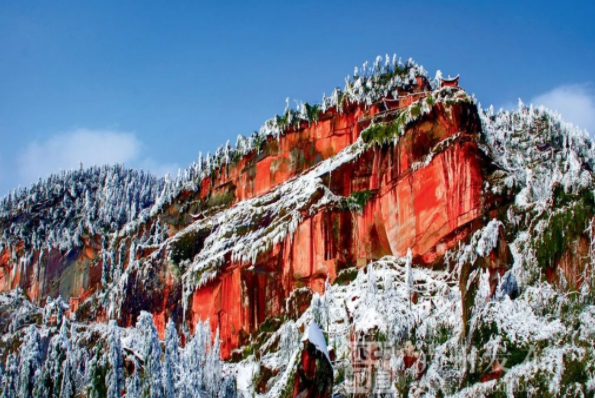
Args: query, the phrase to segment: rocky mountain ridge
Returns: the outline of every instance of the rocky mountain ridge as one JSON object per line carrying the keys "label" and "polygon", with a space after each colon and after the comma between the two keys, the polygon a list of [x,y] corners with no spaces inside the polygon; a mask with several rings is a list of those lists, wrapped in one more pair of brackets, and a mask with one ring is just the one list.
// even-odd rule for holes
{"label": "rocky mountain ridge", "polygon": [[[592,347],[587,343],[592,334],[593,215],[593,143],[588,136],[547,110],[520,105],[517,112],[483,110],[453,79],[429,79],[423,67],[387,58],[365,67],[319,105],[304,104],[266,122],[261,131],[202,158],[174,180],[159,180],[142,173],[107,167],[65,173],[10,195],[1,202],[0,285],[6,293],[3,317],[11,310],[23,312],[4,324],[2,393],[62,394],[66,378],[72,377],[70,396],[120,396],[187,396],[181,385],[192,379],[203,395],[323,396],[382,393],[400,396],[494,396],[522,391],[527,394],[593,394]],[[32,386],[49,374],[48,347],[55,347],[72,369],[58,370],[60,385],[47,382],[47,390],[34,391]],[[27,381],[9,376],[12,362],[22,363],[33,346],[38,352]],[[361,362],[361,351],[380,349],[384,356]],[[119,348],[120,334],[140,342]],[[182,366],[167,360],[187,353]],[[92,350],[107,343],[109,356]]]}

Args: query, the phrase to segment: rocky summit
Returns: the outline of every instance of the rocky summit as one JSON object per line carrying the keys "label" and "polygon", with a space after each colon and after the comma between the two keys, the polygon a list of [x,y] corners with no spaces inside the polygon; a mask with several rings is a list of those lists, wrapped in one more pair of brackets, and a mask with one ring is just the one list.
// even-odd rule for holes
{"label": "rocky summit", "polygon": [[374,395],[401,397],[583,397],[595,395],[595,225],[595,146],[587,133],[563,122],[557,113],[520,103],[516,111],[485,109],[459,85],[459,78],[430,77],[420,64],[387,56],[358,70],[337,90],[317,104],[302,103],[265,122],[261,130],[202,157],[175,177],[162,179],[117,165],[67,171],[11,193],[0,202],[0,397],[364,397]]}

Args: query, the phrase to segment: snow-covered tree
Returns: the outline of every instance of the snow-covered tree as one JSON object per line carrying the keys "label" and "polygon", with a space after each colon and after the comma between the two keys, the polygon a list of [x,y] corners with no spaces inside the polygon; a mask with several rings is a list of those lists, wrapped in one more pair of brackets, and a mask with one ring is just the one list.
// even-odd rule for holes
{"label": "snow-covered tree", "polygon": [[101,284],[103,288],[106,288],[108,284],[111,279],[113,263],[112,263],[109,250],[108,251],[108,246],[106,240],[107,240],[104,236],[102,243],[102,271]]}
{"label": "snow-covered tree", "polygon": [[75,387],[73,384],[72,371],[72,365],[71,367],[72,362],[68,351],[66,357],[63,362],[62,371],[62,376],[61,380],[59,397],[64,398],[73,398],[75,395]]}
{"label": "snow-covered tree", "polygon": [[154,325],[152,316],[149,312],[142,311],[138,319],[137,328],[141,334],[142,338],[141,342],[144,374],[142,380],[142,385],[143,393],[152,398],[161,398],[164,396],[163,389],[163,373],[161,359],[162,352],[157,330]]}
{"label": "snow-covered tree", "polygon": [[108,350],[108,358],[109,370],[106,377],[107,393],[107,398],[119,398],[125,386],[124,373],[124,366],[119,327],[114,319],[109,322],[107,342]]}
{"label": "snow-covered tree", "polygon": [[204,323],[200,321],[196,324],[194,333],[191,340],[187,343],[182,352],[181,358],[182,368],[179,383],[179,396],[182,398],[189,398],[194,396],[197,392],[203,391],[204,387],[204,381],[206,369],[206,362],[210,336],[210,329],[208,325],[208,321]]}
{"label": "snow-covered tree", "polygon": [[281,326],[279,331],[280,335],[280,340],[279,345],[282,355],[283,361],[288,361],[293,353],[297,349],[299,342],[299,332],[296,327],[294,322],[290,321]]}
{"label": "snow-covered tree", "polygon": [[2,393],[0,394],[0,398],[12,398],[17,396],[17,392],[19,379],[19,360],[16,354],[11,353],[7,355],[6,360],[4,366],[4,373],[1,382]]}
{"label": "snow-covered tree", "polygon": [[165,332],[165,339],[164,344],[165,346],[163,370],[164,394],[165,398],[172,398],[176,397],[176,387],[179,382],[179,365],[180,367],[179,359],[179,344],[177,330],[174,322],[170,319],[167,324]]}
{"label": "snow-covered tree", "polygon": [[514,300],[519,296],[520,292],[519,286],[515,276],[511,269],[504,274],[499,283],[497,293],[497,298],[502,299],[506,296]]}
{"label": "snow-covered tree", "polygon": [[104,398],[107,394],[107,390],[105,381],[107,370],[107,365],[104,350],[104,345],[102,341],[99,341],[95,346],[93,350],[93,355],[88,364],[87,373],[86,377],[88,385],[87,389],[89,398]]}
{"label": "snow-covered tree", "polygon": [[214,339],[207,356],[205,371],[205,378],[204,382],[206,386],[206,390],[210,396],[217,396],[220,391],[221,374],[222,366],[221,368],[220,352],[219,329],[217,329]]}
{"label": "snow-covered tree", "polygon": [[38,330],[36,326],[32,325],[26,329],[23,342],[19,350],[20,361],[18,371],[18,379],[17,396],[20,398],[27,398],[32,395],[34,383],[34,376],[40,365],[41,357],[40,346],[40,338]]}
{"label": "snow-covered tree", "polygon": [[325,316],[327,312],[325,306],[324,300],[320,296],[317,292],[312,295],[311,305],[312,317],[317,324],[324,324],[326,321]]}
{"label": "snow-covered tree", "polygon": [[405,272],[405,281],[407,297],[411,303],[412,296],[414,291],[414,284],[412,266],[412,252],[410,248],[408,248],[406,257]]}

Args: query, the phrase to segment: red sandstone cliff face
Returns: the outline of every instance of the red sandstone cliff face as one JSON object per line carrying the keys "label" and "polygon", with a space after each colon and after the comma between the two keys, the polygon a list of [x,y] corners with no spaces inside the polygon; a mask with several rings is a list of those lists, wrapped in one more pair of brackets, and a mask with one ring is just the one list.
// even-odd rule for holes
{"label": "red sandstone cliff face", "polygon": [[[473,106],[462,104],[453,107],[447,112],[440,107],[410,127],[397,143],[373,146],[354,161],[347,163],[322,178],[334,194],[346,197],[358,192],[368,192],[369,197],[360,212],[331,208],[326,208],[305,217],[291,236],[257,257],[254,263],[240,264],[228,258],[213,280],[196,289],[190,297],[187,313],[183,311],[180,281],[167,266],[166,254],[162,255],[151,279],[154,286],[150,288],[136,286],[132,281],[124,300],[122,322],[132,324],[141,305],[145,308],[149,302],[161,334],[167,318],[172,317],[180,322],[185,318],[192,326],[199,320],[209,319],[213,330],[219,327],[223,358],[229,358],[233,350],[247,342],[265,321],[286,315],[291,303],[310,299],[297,297],[306,291],[322,293],[327,280],[332,283],[340,271],[353,267],[360,267],[385,255],[403,256],[410,247],[417,263],[440,267],[443,254],[482,225],[481,218],[488,211],[482,189],[489,165],[477,145],[479,126]],[[264,171],[255,173],[251,189],[235,184],[234,197],[248,197],[271,186],[272,160],[285,151],[264,157],[255,165],[268,164]],[[297,136],[315,132],[327,143],[338,137],[337,149],[351,141],[343,141],[343,133],[336,134],[335,123],[328,122],[289,134],[284,142],[295,142]],[[354,117],[336,115],[338,120],[352,120],[349,131],[360,131],[366,126],[360,126]],[[286,176],[297,173],[306,166],[295,166]],[[228,185],[229,180],[222,180],[219,187]],[[207,196],[219,188],[212,187]]]}
{"label": "red sandstone cliff face", "polygon": [[[335,155],[356,141],[365,126],[361,120],[372,116],[383,110],[409,105],[427,89],[427,83],[420,78],[417,85],[412,90],[412,95],[371,106],[360,104],[345,105],[341,113],[334,107],[319,115],[316,123],[303,122],[297,127],[291,127],[277,139],[269,137],[260,150],[251,153],[219,169],[201,181],[199,192],[183,192],[174,202],[163,209],[161,217],[167,223],[170,237],[194,221],[193,213],[204,207],[215,208],[232,205],[241,201],[261,195],[307,169]],[[69,251],[53,249],[49,252],[32,251],[31,256],[21,245],[5,249],[0,255],[0,291],[7,291],[20,286],[34,302],[41,303],[47,297],[60,295],[64,298],[74,297],[83,300],[95,292],[101,281],[101,259],[99,255],[102,246],[92,235],[84,238],[84,244]],[[17,261],[27,261],[25,276],[20,268],[15,266]],[[138,229],[149,229],[154,220],[150,220]],[[138,257],[148,256],[151,250],[145,250]]]}
{"label": "red sandstone cliff face", "polygon": [[[5,249],[0,255],[0,291],[8,291],[18,287],[22,288],[33,302],[42,303],[45,298],[61,296],[65,300],[72,298],[79,300],[84,300],[92,294],[101,280],[102,264],[97,257],[102,245],[87,237],[84,241],[84,246],[77,247],[66,251],[55,250],[47,251],[33,251],[31,259],[25,258],[23,245]],[[13,253],[16,258],[20,258],[29,264],[16,267],[13,259]]]}
{"label": "red sandstone cliff face", "polygon": [[[281,243],[252,265],[229,264],[225,266],[215,280],[196,291],[192,297],[192,321],[209,318],[213,328],[220,327],[223,353],[226,358],[241,342],[241,336],[251,334],[267,319],[279,316],[285,311],[285,302],[297,288],[306,287],[315,292],[322,293],[327,279],[332,283],[340,270],[354,266],[362,266],[371,260],[387,255],[404,256],[410,247],[419,262],[440,267],[439,260],[444,253],[473,232],[484,209],[482,191],[484,179],[484,160],[477,147],[476,137],[478,126],[475,121],[467,116],[468,108],[462,107],[454,111],[451,118],[432,115],[436,122],[423,122],[410,129],[397,145],[387,145],[369,150],[354,163],[348,163],[328,177],[328,184],[337,194],[348,196],[353,192],[369,190],[373,193],[360,214],[349,211],[324,210],[304,220],[299,226],[291,239]],[[438,144],[449,138],[453,140],[425,164],[418,163]]]}
{"label": "red sandstone cliff face", "polygon": [[[140,309],[150,310],[161,335],[168,318],[194,325],[200,319],[209,319],[213,330],[219,327],[223,358],[229,358],[233,350],[248,341],[263,322],[283,315],[296,316],[304,307],[299,300],[309,303],[309,292],[323,293],[326,280],[333,283],[342,270],[362,265],[386,255],[403,256],[410,247],[418,263],[439,267],[444,252],[469,236],[481,223],[481,218],[488,210],[482,190],[489,166],[478,146],[479,123],[475,106],[461,102],[445,109],[444,105],[437,104],[431,112],[410,125],[399,139],[389,143],[371,146],[355,160],[346,163],[321,178],[334,194],[345,197],[365,191],[366,200],[359,212],[329,207],[305,216],[291,237],[276,244],[252,263],[239,263],[227,257],[213,280],[196,289],[185,307],[180,275],[171,266],[168,252],[140,249],[136,257],[152,263],[150,273],[133,271],[125,283],[119,316],[122,324],[133,325]],[[170,235],[174,235],[199,217],[209,216],[244,200],[261,195],[353,144],[368,125],[371,118],[387,106],[349,107],[342,114],[331,109],[310,125],[305,123],[276,140],[270,139],[259,153],[254,152],[220,169],[202,182],[199,192],[185,192],[163,211],[163,218],[169,226]],[[105,316],[106,305],[82,303],[100,287],[101,273],[100,245],[89,238],[83,247],[64,253],[57,251],[43,254],[42,260],[30,267],[27,275],[11,274],[10,253],[3,253],[0,264],[4,271],[0,278],[3,291],[21,285],[33,299],[59,294],[66,298],[74,297],[72,310],[77,310],[78,318]],[[200,251],[201,242],[191,242]]]}
{"label": "red sandstone cliff face", "polygon": [[[300,129],[295,129],[277,139],[269,139],[260,152],[253,152],[233,163],[221,168],[202,181],[199,193],[183,192],[177,201],[164,209],[164,218],[168,224],[171,236],[194,220],[190,215],[198,209],[192,205],[201,202],[209,206],[227,206],[260,195],[323,160],[335,155],[356,140],[363,127],[358,120],[365,116],[378,113],[378,106],[367,107],[353,105],[344,114],[332,109],[320,116],[320,121],[309,125],[304,122]],[[0,256],[0,291],[7,291],[20,286],[34,302],[40,303],[48,296],[55,297],[60,295],[65,299],[73,297],[82,301],[95,292],[101,281],[100,243],[88,237],[83,246],[67,251],[54,250],[42,253],[36,250],[33,254],[25,276],[14,263],[13,258],[24,258],[23,245],[3,250]],[[181,207],[190,204],[184,213],[180,211]],[[139,257],[150,255],[149,251],[145,251]],[[150,228],[150,221],[145,227]]]}

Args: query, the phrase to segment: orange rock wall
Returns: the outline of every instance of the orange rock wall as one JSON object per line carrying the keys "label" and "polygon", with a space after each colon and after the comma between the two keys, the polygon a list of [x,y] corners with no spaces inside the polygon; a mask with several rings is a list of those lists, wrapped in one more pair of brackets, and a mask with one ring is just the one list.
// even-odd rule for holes
{"label": "orange rock wall", "polygon": [[[63,251],[56,249],[40,252],[35,250],[29,259],[24,258],[23,244],[11,249],[5,249],[0,256],[0,291],[7,291],[20,287],[34,303],[43,304],[46,297],[55,297],[60,296],[66,301],[73,297],[83,300],[90,296],[95,290],[101,279],[101,263],[97,261],[99,244],[87,239],[82,246]],[[11,250],[15,250],[19,261],[15,264],[12,259],[12,254]]]}
{"label": "orange rock wall", "polygon": [[[322,294],[327,277],[332,283],[340,270],[353,265],[362,266],[385,255],[404,256],[409,247],[419,263],[431,265],[437,262],[445,252],[473,232],[473,223],[483,212],[482,186],[484,181],[483,158],[477,146],[477,125],[458,118],[459,114],[453,111],[452,116],[441,120],[441,124],[420,124],[410,131],[395,145],[384,145],[369,150],[356,161],[332,172],[329,184],[336,193],[347,196],[356,191],[369,190],[374,193],[361,213],[327,209],[303,220],[291,238],[279,244],[268,255],[259,257],[255,265],[234,265],[223,271],[216,281],[197,290],[193,296],[191,310],[193,320],[209,318],[214,329],[219,326],[221,334],[223,356],[228,357],[233,349],[241,344],[238,334],[247,335],[256,331],[261,322],[283,314],[285,301],[295,289],[305,286]],[[442,146],[431,159],[426,157],[438,144],[450,138],[452,143]],[[462,115],[468,109],[458,108]],[[415,165],[423,159],[428,162]],[[466,130],[459,132],[462,125]]]}
{"label": "orange rock wall", "polygon": [[[235,196],[234,203],[266,193],[275,186],[287,180],[323,160],[333,156],[355,141],[362,130],[362,125],[358,121],[364,116],[378,113],[378,106],[367,107],[352,105],[345,113],[339,113],[332,109],[320,116],[320,122],[311,124],[303,123],[299,129],[293,128],[277,139],[270,138],[259,153],[251,153],[231,164],[222,167],[213,174],[202,181],[198,196],[204,199],[213,194],[232,188]],[[67,300],[71,297],[86,298],[95,291],[101,279],[101,262],[95,257],[99,248],[96,243],[87,241],[84,246],[67,251],[53,250],[49,253],[44,253],[45,260],[41,265],[38,261],[40,253],[36,252],[31,261],[27,261],[26,275],[23,275],[23,267],[14,267],[10,250],[6,249],[0,256],[0,291],[8,291],[18,286],[24,289],[31,300],[40,303],[48,296],[62,295],[63,299]],[[23,253],[22,246],[14,248],[22,259]],[[165,209],[176,217],[176,208]],[[178,200],[184,200],[189,194],[184,192]]]}
{"label": "orange rock wall", "polygon": [[276,186],[284,182],[325,159],[332,157],[357,140],[364,126],[358,122],[362,117],[376,114],[379,110],[377,106],[367,108],[362,105],[352,105],[349,110],[343,113],[339,113],[332,109],[321,115],[319,122],[310,124],[302,123],[299,129],[291,129],[277,139],[269,138],[260,152],[248,154],[236,162],[222,167],[214,173],[213,177],[207,177],[202,184],[201,194],[204,198],[211,192],[233,186],[235,191],[236,202],[264,194]]}
{"label": "orange rock wall", "polygon": [[[334,281],[342,269],[365,264],[386,255],[403,256],[410,247],[417,262],[434,266],[446,251],[474,230],[474,223],[484,211],[482,188],[484,179],[483,158],[477,147],[477,133],[480,128],[475,109],[469,105],[455,105],[447,111],[439,107],[414,125],[395,143],[375,146],[350,163],[344,165],[323,178],[333,192],[346,196],[368,189],[372,195],[360,212],[328,208],[306,218],[292,236],[257,259],[256,264],[226,264],[214,280],[193,292],[187,314],[181,314],[182,301],[178,279],[169,274],[166,255],[154,263],[154,274],[141,277],[149,279],[140,284],[130,280],[121,323],[132,325],[141,309],[150,310],[161,337],[170,316],[179,321],[186,319],[192,328],[200,320],[209,320],[213,331],[219,327],[223,357],[228,358],[234,349],[245,343],[264,321],[285,314],[287,300],[297,288],[306,287],[322,294],[327,279]],[[366,124],[361,118],[376,114],[380,109],[354,106],[341,115],[329,110],[318,122],[287,133],[277,140],[270,139],[259,153],[252,153],[216,171],[212,177],[203,181],[198,195],[204,199],[215,193],[233,189],[235,202],[261,195],[283,182],[325,159],[335,155],[356,140]],[[101,262],[97,257],[98,245],[90,240],[82,247],[63,253],[56,251],[44,254],[44,263],[28,267],[24,277],[22,266],[12,273],[11,254],[6,251],[0,255],[0,287],[5,290],[21,285],[33,299],[59,294],[65,299],[81,296],[80,304],[96,289],[101,279]],[[178,200],[189,200],[192,196],[185,193]],[[176,216],[174,207],[166,211]]]}

